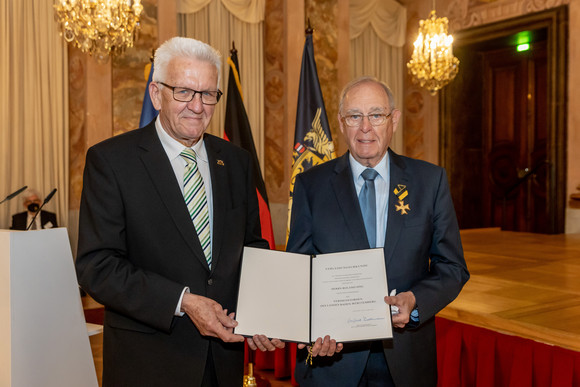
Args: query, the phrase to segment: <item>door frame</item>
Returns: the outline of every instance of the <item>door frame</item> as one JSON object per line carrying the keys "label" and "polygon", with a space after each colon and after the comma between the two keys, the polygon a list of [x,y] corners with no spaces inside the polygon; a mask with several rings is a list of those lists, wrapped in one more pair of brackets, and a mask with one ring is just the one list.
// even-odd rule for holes
{"label": "door frame", "polygon": [[[547,157],[550,162],[548,178],[547,197],[552,199],[547,201],[549,218],[548,233],[564,233],[565,225],[566,191],[566,141],[567,117],[566,102],[568,74],[567,69],[568,35],[568,6],[561,6],[556,8],[503,21],[467,29],[454,33],[454,47],[460,47],[480,43],[512,35],[523,30],[547,29],[547,56],[548,78],[547,115],[548,119],[547,150]],[[439,112],[439,163],[444,167],[450,166],[454,161],[452,152],[449,148],[450,139],[453,135],[449,122],[452,118],[454,102],[443,87],[440,95]]]}

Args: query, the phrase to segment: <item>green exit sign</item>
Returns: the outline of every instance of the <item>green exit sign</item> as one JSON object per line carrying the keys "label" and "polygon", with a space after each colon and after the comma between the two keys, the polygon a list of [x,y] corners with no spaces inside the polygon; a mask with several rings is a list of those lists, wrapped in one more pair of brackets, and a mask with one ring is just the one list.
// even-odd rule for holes
{"label": "green exit sign", "polygon": [[516,48],[518,52],[528,51],[530,48],[530,47],[529,43],[526,43],[522,44],[518,44]]}

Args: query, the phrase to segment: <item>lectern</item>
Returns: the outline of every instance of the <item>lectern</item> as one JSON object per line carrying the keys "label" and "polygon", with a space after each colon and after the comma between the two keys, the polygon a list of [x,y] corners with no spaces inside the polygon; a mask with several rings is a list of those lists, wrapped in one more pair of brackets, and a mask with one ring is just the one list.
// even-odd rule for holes
{"label": "lectern", "polygon": [[16,231],[0,230],[0,386],[23,387],[59,387],[98,386],[97,379],[75,273],[67,232],[65,227],[34,231]]}

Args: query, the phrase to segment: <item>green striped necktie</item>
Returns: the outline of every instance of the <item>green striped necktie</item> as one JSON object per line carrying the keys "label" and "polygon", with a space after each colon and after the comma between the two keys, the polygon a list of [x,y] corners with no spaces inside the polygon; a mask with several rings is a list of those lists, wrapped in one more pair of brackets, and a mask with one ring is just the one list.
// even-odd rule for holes
{"label": "green striped necktie", "polygon": [[211,252],[211,241],[208,206],[203,179],[197,165],[196,154],[191,148],[185,148],[180,155],[187,163],[184,173],[184,198],[197,233],[209,267],[211,268],[212,259]]}

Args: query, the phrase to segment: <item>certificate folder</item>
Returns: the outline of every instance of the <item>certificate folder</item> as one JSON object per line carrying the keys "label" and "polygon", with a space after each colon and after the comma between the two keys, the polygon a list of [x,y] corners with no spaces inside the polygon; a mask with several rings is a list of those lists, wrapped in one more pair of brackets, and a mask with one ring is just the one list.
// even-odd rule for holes
{"label": "certificate folder", "polygon": [[327,335],[339,342],[367,341],[392,338],[392,329],[390,309],[383,299],[388,293],[383,249],[372,249],[326,254],[315,256],[245,247],[243,256],[236,316],[238,325],[233,332],[246,336],[260,334],[290,342],[309,343]]}

